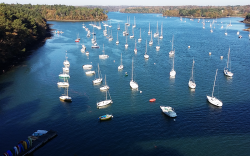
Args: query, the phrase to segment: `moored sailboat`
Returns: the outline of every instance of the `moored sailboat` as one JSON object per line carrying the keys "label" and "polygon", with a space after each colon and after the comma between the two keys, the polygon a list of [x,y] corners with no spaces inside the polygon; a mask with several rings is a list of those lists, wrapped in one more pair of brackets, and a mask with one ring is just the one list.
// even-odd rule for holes
{"label": "moored sailboat", "polygon": [[196,87],[196,85],[193,77],[193,73],[194,63],[195,63],[193,59],[192,72],[190,80],[189,78],[189,83],[188,84],[191,89],[195,89]]}
{"label": "moored sailboat", "polygon": [[[229,77],[232,77],[233,76],[233,72],[232,74],[231,69],[230,70],[228,66],[229,66],[230,54],[230,47],[228,53],[227,67],[224,68],[224,74]],[[230,64],[230,68],[231,68],[231,62]]]}

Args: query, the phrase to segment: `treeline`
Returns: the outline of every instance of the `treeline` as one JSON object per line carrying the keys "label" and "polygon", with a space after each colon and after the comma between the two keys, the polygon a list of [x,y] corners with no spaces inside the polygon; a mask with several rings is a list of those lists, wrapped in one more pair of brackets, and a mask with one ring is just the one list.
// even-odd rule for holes
{"label": "treeline", "polygon": [[26,55],[25,54],[27,47],[30,47],[39,40],[43,38],[47,35],[46,31],[48,28],[46,21],[41,14],[41,13],[19,4],[15,5],[11,5],[2,3],[0,5],[0,69],[0,73],[11,63],[18,61],[22,55]]}
{"label": "treeline", "polygon": [[120,8],[120,12],[125,13],[162,13],[168,8],[164,7],[153,7],[147,6],[149,7],[132,7],[121,9]]}

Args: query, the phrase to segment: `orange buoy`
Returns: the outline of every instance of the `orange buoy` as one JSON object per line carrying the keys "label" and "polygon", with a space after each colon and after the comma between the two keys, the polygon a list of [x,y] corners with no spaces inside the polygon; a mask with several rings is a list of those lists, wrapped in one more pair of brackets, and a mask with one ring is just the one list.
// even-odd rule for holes
{"label": "orange buoy", "polygon": [[157,100],[154,98],[149,100],[151,102],[155,102]]}

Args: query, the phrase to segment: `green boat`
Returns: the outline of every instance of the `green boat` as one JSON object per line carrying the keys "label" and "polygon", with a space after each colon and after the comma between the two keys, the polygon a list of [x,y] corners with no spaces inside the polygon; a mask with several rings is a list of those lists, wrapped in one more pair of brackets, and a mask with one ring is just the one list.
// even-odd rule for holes
{"label": "green boat", "polygon": [[127,72],[125,72],[125,76],[128,76]]}

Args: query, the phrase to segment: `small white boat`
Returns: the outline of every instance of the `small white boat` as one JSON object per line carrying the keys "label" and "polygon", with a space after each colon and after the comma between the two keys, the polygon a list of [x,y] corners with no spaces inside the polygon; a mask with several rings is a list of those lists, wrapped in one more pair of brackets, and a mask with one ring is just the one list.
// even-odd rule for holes
{"label": "small white boat", "polygon": [[147,55],[147,39],[146,41],[146,45],[145,43],[146,47],[144,57],[145,59],[149,59],[149,55]]}
{"label": "small white boat", "polygon": [[59,82],[57,83],[58,87],[69,87],[69,83],[67,82]]}
{"label": "small white boat", "polygon": [[[69,67],[70,65],[69,61],[67,59],[68,57],[67,56],[65,57],[66,59],[63,63],[65,67]],[[66,55],[67,55],[67,54],[66,53]]]}
{"label": "small white boat", "polygon": [[67,67],[63,67],[63,72],[69,72],[69,68]]}
{"label": "small white boat", "polygon": [[70,102],[72,101],[72,98],[68,96],[68,86],[66,90],[66,92],[67,90],[66,95],[63,95],[58,98],[63,101]]}
{"label": "small white boat", "polygon": [[135,28],[136,27],[135,16],[134,17],[134,25],[131,27]]}
{"label": "small white boat", "polygon": [[104,47],[104,43],[103,46],[103,52],[102,50],[103,54],[101,55],[99,55],[99,59],[105,59],[109,57],[109,56],[105,54]]}
{"label": "small white boat", "polygon": [[87,57],[89,54],[88,50],[86,53]]}
{"label": "small white boat", "polygon": [[207,96],[207,100],[212,104],[216,106],[222,107],[221,106],[223,105],[222,101],[221,101],[215,97],[213,96],[214,90],[216,79],[218,69],[217,68],[216,73],[213,87],[212,96]]}
{"label": "small white boat", "polygon": [[230,63],[230,67],[231,68],[231,65],[230,60],[229,62],[230,59],[230,47],[228,53],[227,67],[224,68],[224,74],[229,77],[232,77],[233,75],[234,74],[230,71],[232,70],[230,69],[229,69],[229,63]]}
{"label": "small white boat", "polygon": [[118,22],[117,30],[120,30],[120,26]]}
{"label": "small white boat", "polygon": [[130,38],[134,38],[134,29],[132,27],[132,31],[133,35],[130,36]]}
{"label": "small white boat", "polygon": [[108,120],[114,117],[112,116],[114,115],[107,114],[102,116],[101,116],[97,119],[104,120]]}
{"label": "small white boat", "polygon": [[64,74],[59,74],[59,77],[64,78],[70,78],[70,75],[66,73],[62,73]]}
{"label": "small white boat", "polygon": [[170,77],[173,77],[174,78],[176,74],[176,71],[174,69],[174,56],[173,59],[173,66],[171,71],[170,72]]}
{"label": "small white boat", "polygon": [[105,85],[100,88],[101,91],[104,91],[109,89],[109,87],[106,83],[106,74],[105,77]]}
{"label": "small white boat", "polygon": [[101,48],[96,44],[98,43],[94,43],[91,47],[92,48]]}
{"label": "small white boat", "polygon": [[177,117],[177,115],[173,108],[169,106],[160,106],[161,109],[163,113],[169,116],[170,117]]}
{"label": "small white boat", "polygon": [[238,38],[242,38],[241,34],[240,36],[239,34]]}
{"label": "small white boat", "polygon": [[89,64],[84,65],[82,66],[84,70],[85,69],[91,69],[93,66]]}
{"label": "small white boat", "polygon": [[102,82],[102,79],[100,75],[102,74],[100,74],[99,63],[98,66],[98,78],[95,78],[95,80],[93,80],[93,84],[98,84]]}
{"label": "small white boat", "polygon": [[133,89],[138,89],[138,85],[133,79],[133,58],[132,61],[132,77],[130,83],[130,87]]}
{"label": "small white boat", "polygon": [[118,66],[118,70],[122,70],[123,69],[122,60],[122,52],[121,55],[121,64],[122,65]]}
{"label": "small white boat", "polygon": [[106,92],[106,100],[98,102],[97,104],[97,108],[102,107],[104,107],[114,102],[112,100],[110,94],[109,95],[110,99],[108,101],[107,96],[108,89]]}
{"label": "small white boat", "polygon": [[239,35],[239,31],[237,31],[237,35]]}
{"label": "small white boat", "polygon": [[172,43],[172,49],[169,53],[170,57],[171,56],[175,54],[175,52],[173,48],[174,36],[173,34]]}
{"label": "small white boat", "polygon": [[111,29],[111,34],[109,38],[109,41],[112,41],[113,40],[112,31]]}
{"label": "small white boat", "polygon": [[193,59],[192,72],[191,77],[188,84],[191,89],[195,89],[196,87],[196,86],[193,76],[193,75],[194,61]]}
{"label": "small white boat", "polygon": [[151,41],[150,39],[149,44],[150,46],[153,45],[152,32],[151,33]]}
{"label": "small white boat", "polygon": [[86,75],[94,75],[95,73],[95,71],[88,71],[84,73],[86,73]]}

